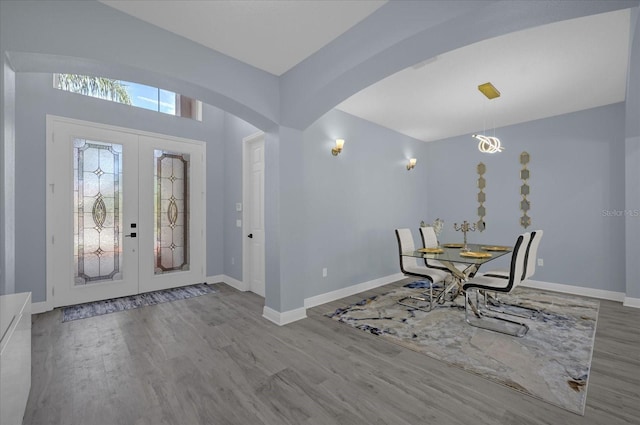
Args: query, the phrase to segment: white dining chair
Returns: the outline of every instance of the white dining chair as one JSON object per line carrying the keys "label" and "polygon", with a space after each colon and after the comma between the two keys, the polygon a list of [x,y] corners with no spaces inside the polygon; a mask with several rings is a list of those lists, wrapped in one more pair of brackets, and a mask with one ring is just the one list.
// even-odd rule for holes
{"label": "white dining chair", "polygon": [[[483,276],[474,277],[462,285],[465,293],[465,321],[472,326],[518,337],[524,336],[529,330],[528,324],[508,318],[486,309],[482,310],[479,301],[479,295],[482,290],[485,294],[489,291],[509,293],[523,280],[526,261],[525,257],[531,236],[529,232],[518,236],[512,252],[508,279]],[[472,298],[472,292],[475,292],[475,303]],[[470,309],[475,319],[470,319]]]}
{"label": "white dining chair", "polygon": [[[490,297],[486,291],[484,293],[484,306],[493,311],[526,318],[532,318],[537,316],[541,312],[538,308],[522,305],[515,305],[502,302],[494,292]],[[525,256],[525,265],[521,282],[518,285],[523,281],[531,278],[535,273],[537,258],[537,251],[543,234],[543,230],[537,230],[532,232]],[[494,278],[508,279],[508,271],[505,276],[504,271],[490,271],[480,275],[487,277]],[[517,307],[514,309],[504,309],[505,306]]]}
{"label": "white dining chair", "polygon": [[[420,257],[404,256],[403,253],[412,252],[416,250],[411,230],[407,228],[401,228],[395,230],[398,246],[398,251],[400,267],[401,272],[406,275],[419,277],[427,279],[430,283],[428,290],[424,293],[424,297],[411,296],[403,298],[398,301],[401,305],[428,311],[432,310],[434,306],[434,284],[443,282],[450,275],[446,271],[439,269],[426,266]],[[424,308],[421,303],[426,303]]]}
{"label": "white dining chair", "polygon": [[[532,232],[531,233],[531,239],[525,256],[526,260],[523,280],[529,279],[535,274],[537,261],[537,253],[539,245],[543,235],[543,230],[537,230]],[[507,279],[509,275],[509,270],[492,270],[481,274],[483,276]]]}
{"label": "white dining chair", "polygon": [[[424,248],[437,248],[439,244],[435,230],[432,226],[421,226],[420,229],[420,233],[422,240]],[[438,260],[425,259],[425,264],[427,267],[439,269],[449,273],[452,271]],[[453,263],[456,269],[462,272],[467,271],[469,264]]]}

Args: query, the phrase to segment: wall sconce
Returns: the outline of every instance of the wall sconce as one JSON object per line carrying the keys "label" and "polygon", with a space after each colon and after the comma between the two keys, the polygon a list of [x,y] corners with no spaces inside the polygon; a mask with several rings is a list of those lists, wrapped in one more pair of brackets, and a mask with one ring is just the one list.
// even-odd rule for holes
{"label": "wall sconce", "polygon": [[409,170],[412,170],[415,166],[417,162],[417,159],[415,158],[410,158],[408,163],[406,167],[408,171]]}
{"label": "wall sconce", "polygon": [[345,139],[336,139],[336,143],[335,147],[331,149],[333,156],[337,156],[338,154],[342,152],[343,146],[345,141],[343,140]]}

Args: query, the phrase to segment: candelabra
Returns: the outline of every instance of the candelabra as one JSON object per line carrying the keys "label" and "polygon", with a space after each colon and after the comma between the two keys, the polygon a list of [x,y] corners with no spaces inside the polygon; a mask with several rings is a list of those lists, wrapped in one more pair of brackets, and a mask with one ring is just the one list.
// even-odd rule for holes
{"label": "candelabra", "polygon": [[443,228],[444,222],[444,221],[439,218],[436,218],[432,225],[436,234],[436,235],[438,238]]}
{"label": "candelabra", "polygon": [[469,250],[467,246],[467,232],[472,231],[476,231],[476,225],[475,223],[472,225],[465,220],[459,227],[456,222],[455,224],[454,222],[454,230],[457,231],[462,231],[464,236],[464,244],[462,249],[463,251],[467,251]]}

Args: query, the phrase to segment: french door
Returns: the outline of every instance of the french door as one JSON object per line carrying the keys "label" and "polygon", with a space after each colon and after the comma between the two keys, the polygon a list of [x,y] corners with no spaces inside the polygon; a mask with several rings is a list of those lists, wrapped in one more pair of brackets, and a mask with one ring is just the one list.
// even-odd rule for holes
{"label": "french door", "polygon": [[47,297],[52,296],[54,307],[123,296],[204,282],[204,181],[203,177],[204,145],[199,142],[57,117],[47,116]]}

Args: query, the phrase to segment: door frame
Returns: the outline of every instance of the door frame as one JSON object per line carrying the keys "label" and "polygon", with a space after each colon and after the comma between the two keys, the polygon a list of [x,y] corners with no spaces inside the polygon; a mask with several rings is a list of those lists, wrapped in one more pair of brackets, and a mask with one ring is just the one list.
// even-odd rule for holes
{"label": "door frame", "polygon": [[54,203],[55,185],[60,179],[53,173],[54,169],[51,163],[53,159],[49,152],[54,142],[54,124],[58,122],[67,124],[91,127],[103,130],[126,133],[140,137],[148,137],[174,141],[174,142],[200,145],[202,149],[202,163],[203,169],[201,178],[202,196],[201,213],[202,221],[202,233],[200,250],[202,257],[201,263],[203,279],[206,279],[206,199],[206,142],[172,136],[129,128],[81,120],[66,117],[46,114],[46,145],[45,149],[46,169],[46,203],[45,207],[46,221],[46,294],[45,301],[47,310],[52,309],[58,306],[55,301],[56,268],[61,266],[55,263],[54,259],[50,252],[55,249],[54,229],[59,229],[59,222],[50,211]]}
{"label": "door frame", "polygon": [[[249,157],[249,152],[248,145],[255,142],[262,143],[264,149],[265,139],[265,133],[260,131],[242,139],[242,199],[242,240],[243,260],[242,275],[243,286],[249,291],[254,292],[251,283],[251,263],[249,241],[247,234],[249,230],[247,225],[251,211],[246,207],[251,203],[249,199],[249,186],[251,181],[249,173],[251,160]],[[265,294],[266,292],[266,272],[262,279],[265,283]],[[263,254],[266,260],[266,254],[263,243]],[[264,215],[264,198],[262,207]]]}

